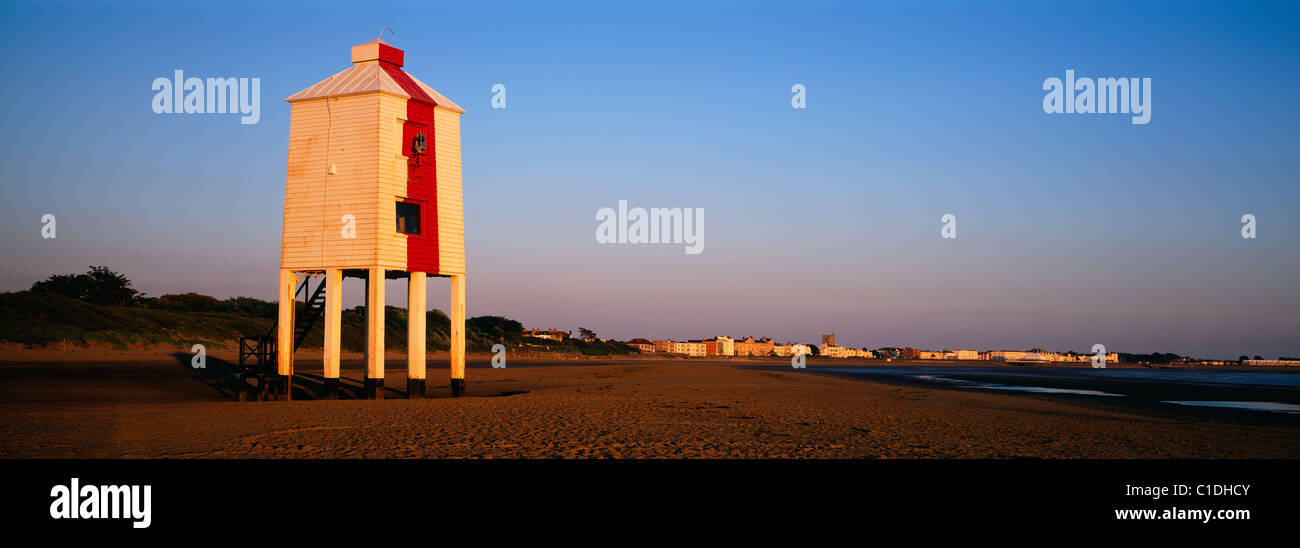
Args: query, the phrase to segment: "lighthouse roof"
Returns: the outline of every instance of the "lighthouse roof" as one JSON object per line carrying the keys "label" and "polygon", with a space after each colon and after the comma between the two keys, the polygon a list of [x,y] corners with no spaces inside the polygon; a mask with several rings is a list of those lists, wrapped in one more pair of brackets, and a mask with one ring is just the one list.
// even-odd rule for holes
{"label": "lighthouse roof", "polygon": [[459,113],[465,112],[462,108],[427,85],[403,71],[404,52],[378,39],[352,47],[352,66],[287,98],[287,103],[329,97],[334,97],[379,91],[446,108]]}

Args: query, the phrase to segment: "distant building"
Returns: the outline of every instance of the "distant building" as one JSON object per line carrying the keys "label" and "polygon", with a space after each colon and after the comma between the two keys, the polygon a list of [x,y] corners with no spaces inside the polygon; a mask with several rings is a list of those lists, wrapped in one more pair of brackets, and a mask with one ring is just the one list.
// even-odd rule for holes
{"label": "distant building", "polygon": [[948,360],[976,361],[981,359],[980,351],[970,350],[943,350],[943,359]]}
{"label": "distant building", "polygon": [[835,338],[836,336],[834,332],[829,334],[822,334],[822,345],[836,346]]}
{"label": "distant building", "polygon": [[666,352],[691,356],[706,356],[706,347],[703,341],[691,341],[682,342],[672,341],[664,341],[672,344]]}
{"label": "distant building", "polygon": [[775,345],[771,338],[764,338],[756,341],[751,337],[747,337],[744,341],[734,341],[735,356],[767,356],[772,353]]}
{"label": "distant building", "polygon": [[1048,363],[1051,361],[1049,356],[1045,352],[1001,350],[988,352],[990,361],[1000,361],[1022,363]]}
{"label": "distant building", "polygon": [[[1095,355],[1091,354],[1077,354],[1072,352],[1067,354],[1053,353],[1050,354],[1051,361],[1055,362],[1074,363],[1090,363],[1093,359]],[[1112,353],[1105,354],[1106,363],[1112,364],[1119,363],[1118,353]]]}
{"label": "distant building", "polygon": [[653,340],[651,341],[655,348],[655,352],[664,353],[673,353],[675,350],[675,342],[671,340]]}
{"label": "distant building", "polygon": [[522,336],[551,340],[562,341],[569,337],[569,333],[555,329],[549,329],[544,331],[536,328],[524,331]]}
{"label": "distant building", "polygon": [[1254,366],[1300,366],[1300,360],[1260,360],[1248,359],[1241,362],[1243,365]]}
{"label": "distant building", "polygon": [[706,344],[702,341],[697,340],[682,343],[678,343],[680,352],[689,356],[697,356],[701,357],[706,356]]}
{"label": "distant building", "polygon": [[718,342],[715,340],[707,339],[702,342],[705,344],[705,351],[706,355],[711,356],[715,356],[719,355]]}
{"label": "distant building", "polygon": [[844,347],[823,343],[819,348],[819,353],[821,357],[840,358],[853,358],[857,357],[866,358],[870,358],[874,356],[872,351],[864,349],[857,349],[849,347]]}
{"label": "distant building", "polygon": [[914,348],[906,347],[898,350],[898,357],[904,359],[920,359],[920,351]]}
{"label": "distant building", "polygon": [[799,354],[811,354],[811,350],[809,346],[801,343],[793,343],[791,344],[782,344],[773,346],[772,353],[779,357],[793,356]]}
{"label": "distant building", "polygon": [[[1090,363],[1095,355],[1086,354],[1047,352],[1037,348],[1029,351],[1000,350],[986,352],[983,358],[992,361],[1001,361],[1019,363]],[[1109,353],[1105,355],[1107,363],[1119,363],[1118,353]]]}
{"label": "distant building", "polygon": [[823,357],[836,358],[844,358],[847,348],[836,346],[831,344],[823,343],[819,348],[819,355]]}
{"label": "distant building", "polygon": [[655,353],[655,344],[647,339],[641,338],[636,338],[627,342],[626,344],[636,349],[642,353]]}
{"label": "distant building", "polygon": [[703,341],[706,347],[706,355],[717,356],[735,356],[735,351],[734,340],[729,337],[719,336]]}

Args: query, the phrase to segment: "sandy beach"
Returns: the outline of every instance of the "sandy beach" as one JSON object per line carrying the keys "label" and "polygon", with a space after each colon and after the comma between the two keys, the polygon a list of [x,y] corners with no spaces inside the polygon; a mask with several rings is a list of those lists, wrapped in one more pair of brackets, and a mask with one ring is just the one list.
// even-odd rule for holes
{"label": "sandy beach", "polygon": [[[295,401],[235,402],[230,391],[229,364],[235,358],[222,350],[211,351],[207,370],[190,369],[189,354],[177,350],[27,349],[8,347],[0,350],[0,457],[332,458],[337,457],[454,458],[1020,458],[1297,458],[1300,454],[1296,420],[1155,412],[1079,399],[955,390],[881,382],[778,368],[778,360],[645,359],[572,360],[518,359],[502,370],[488,367],[488,356],[471,356],[467,397],[451,398],[446,382],[445,358],[430,355],[429,399],[405,400],[405,359],[400,353],[387,354],[386,400],[316,400],[312,390],[319,385],[319,352],[299,351]],[[351,394],[360,389],[361,356],[345,356],[343,385]]]}

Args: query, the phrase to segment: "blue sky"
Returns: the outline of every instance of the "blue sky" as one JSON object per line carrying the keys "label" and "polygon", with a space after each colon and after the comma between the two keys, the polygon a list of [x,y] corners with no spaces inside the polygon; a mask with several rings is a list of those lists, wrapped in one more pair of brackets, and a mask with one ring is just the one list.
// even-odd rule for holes
{"label": "blue sky", "polygon": [[[593,328],[603,336],[695,338],[719,334],[808,341],[833,330],[850,346],[1088,350],[1095,342],[1125,352],[1167,351],[1209,357],[1300,355],[1300,192],[1297,188],[1300,57],[1300,8],[1287,3],[1136,3],[885,2],[425,3],[364,6],[327,2],[196,5],[2,2],[1,7],[3,145],[0,149],[0,291],[26,289],[34,280],[103,263],[126,274],[149,295],[179,292],[272,297],[278,264],[289,107],[282,99],[348,66],[350,48],[391,27],[387,41],[406,51],[406,70],[461,105],[470,314],[506,314],[534,327]],[[706,251],[688,257],[679,246],[597,244],[595,211],[622,200],[641,207],[700,207],[706,210]],[[1132,125],[1126,115],[1049,115],[1042,112],[1043,80],[1069,70],[1081,76],[1152,78],[1152,118],[1148,125]],[[242,126],[235,115],[154,115],[150,83],[177,69],[189,76],[261,78],[261,121]],[[40,239],[40,217],[58,214],[58,239]],[[957,215],[958,239],[939,238],[940,216]],[[1257,216],[1258,239],[1239,237],[1243,213]],[[805,84],[808,109],[792,110],[790,87]],[[491,109],[491,86],[507,85],[507,109]],[[429,299],[445,310],[446,281],[434,280]],[[389,304],[404,304],[402,283],[390,281]],[[360,302],[360,282],[349,282],[347,305]]]}

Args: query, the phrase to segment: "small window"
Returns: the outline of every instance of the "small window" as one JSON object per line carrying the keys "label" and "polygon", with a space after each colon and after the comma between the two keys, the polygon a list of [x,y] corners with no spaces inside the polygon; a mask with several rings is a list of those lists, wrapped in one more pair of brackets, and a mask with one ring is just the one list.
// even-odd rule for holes
{"label": "small window", "polygon": [[398,201],[396,204],[396,231],[400,233],[417,235],[420,234],[420,204],[411,202]]}

